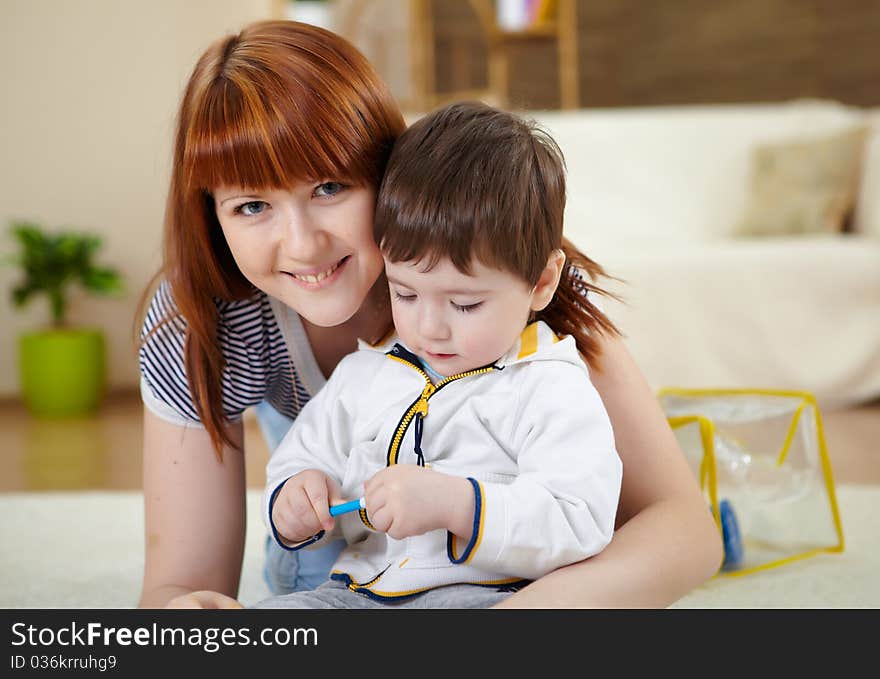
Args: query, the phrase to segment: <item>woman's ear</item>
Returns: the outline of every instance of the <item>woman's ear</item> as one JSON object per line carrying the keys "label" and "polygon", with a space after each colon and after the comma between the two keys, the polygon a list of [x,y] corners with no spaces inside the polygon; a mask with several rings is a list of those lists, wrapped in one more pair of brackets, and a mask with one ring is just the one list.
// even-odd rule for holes
{"label": "woman's ear", "polygon": [[565,265],[565,253],[560,249],[555,249],[551,254],[544,269],[541,274],[532,292],[532,299],[530,307],[532,311],[538,311],[542,310],[550,303],[557,288]]}

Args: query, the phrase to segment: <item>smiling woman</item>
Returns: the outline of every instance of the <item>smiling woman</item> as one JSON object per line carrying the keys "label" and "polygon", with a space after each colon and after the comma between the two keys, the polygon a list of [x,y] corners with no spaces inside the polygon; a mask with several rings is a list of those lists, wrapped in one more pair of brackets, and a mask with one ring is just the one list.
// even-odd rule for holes
{"label": "smiling woman", "polygon": [[[262,22],[216,42],[198,61],[181,102],[166,218],[164,267],[157,277],[160,283],[145,314],[140,357],[145,414],[144,449],[147,555],[142,604],[165,604],[177,594],[200,589],[235,592],[243,537],[240,491],[241,414],[250,406],[260,405],[260,411],[279,426],[275,440],[317,390],[342,356],[354,349],[356,337],[381,337],[391,323],[381,259],[372,237],[373,195],[390,149],[405,123],[390,94],[361,55],[345,41],[321,29],[291,22]],[[289,561],[273,566],[288,588],[309,569]],[[205,578],[194,557],[216,565]],[[174,546],[200,535],[192,552]],[[190,492],[206,485],[212,489],[203,498]]]}
{"label": "smiling woman", "polygon": [[[221,355],[216,348],[214,298],[242,300],[269,281],[272,296],[290,279],[280,272],[313,274],[354,253],[364,256],[345,265],[357,286],[311,307],[319,316],[311,319],[318,326],[343,324],[356,312],[381,271],[381,260],[371,240],[371,197],[395,136],[403,129],[403,119],[387,89],[357,50],[324,30],[286,22],[266,22],[240,34],[219,41],[198,61],[181,103],[166,221],[164,276],[172,290],[176,309],[187,322],[187,375],[199,421],[204,424],[215,447],[233,442],[226,432],[220,400]],[[286,240],[290,229],[293,252],[283,252],[277,244]],[[349,187],[340,198],[326,192],[329,187]],[[215,105],[233,92],[234,105]],[[298,93],[292,92],[288,84],[297,83]]]}
{"label": "smiling woman", "polygon": [[[375,189],[334,181],[296,182],[287,189],[272,189],[256,193],[239,187],[220,187],[213,190],[217,218],[239,271],[254,286],[299,312],[312,323],[322,327],[339,325],[351,319],[359,309],[366,293],[378,279],[382,270],[381,256],[373,239],[371,213],[375,198]],[[379,337],[386,329],[378,328]]]}

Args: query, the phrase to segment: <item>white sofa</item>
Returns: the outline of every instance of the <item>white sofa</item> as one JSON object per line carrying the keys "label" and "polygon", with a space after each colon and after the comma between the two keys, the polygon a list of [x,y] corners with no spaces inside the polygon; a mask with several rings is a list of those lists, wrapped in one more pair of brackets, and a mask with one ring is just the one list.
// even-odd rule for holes
{"label": "white sofa", "polygon": [[[627,284],[609,286],[626,298],[626,305],[606,301],[605,309],[624,333],[629,347],[652,386],[795,389],[811,391],[824,406],[839,407],[880,398],[880,114],[825,101],[802,100],[775,104],[691,106],[528,113],[551,132],[565,153],[568,169],[567,237]],[[777,141],[822,137],[861,123],[873,125],[863,159],[852,233],[766,237],[738,237],[735,229],[749,202],[750,157],[758,145]]]}

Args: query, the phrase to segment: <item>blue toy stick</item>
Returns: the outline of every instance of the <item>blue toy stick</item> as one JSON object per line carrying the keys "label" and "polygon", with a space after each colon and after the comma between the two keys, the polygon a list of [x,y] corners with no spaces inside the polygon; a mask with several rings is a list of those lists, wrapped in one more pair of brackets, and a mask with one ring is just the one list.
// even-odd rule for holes
{"label": "blue toy stick", "polygon": [[365,508],[365,500],[362,496],[361,498],[330,507],[330,515],[335,516]]}

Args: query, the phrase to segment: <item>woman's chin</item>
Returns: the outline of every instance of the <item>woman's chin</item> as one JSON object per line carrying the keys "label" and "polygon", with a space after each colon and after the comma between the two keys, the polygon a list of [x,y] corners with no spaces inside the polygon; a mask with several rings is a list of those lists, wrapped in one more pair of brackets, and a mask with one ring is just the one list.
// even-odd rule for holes
{"label": "woman's chin", "polygon": [[301,309],[294,308],[303,320],[315,326],[328,328],[338,326],[343,324],[352,318],[358,310],[358,306],[346,305],[337,305],[324,304],[313,308]]}

